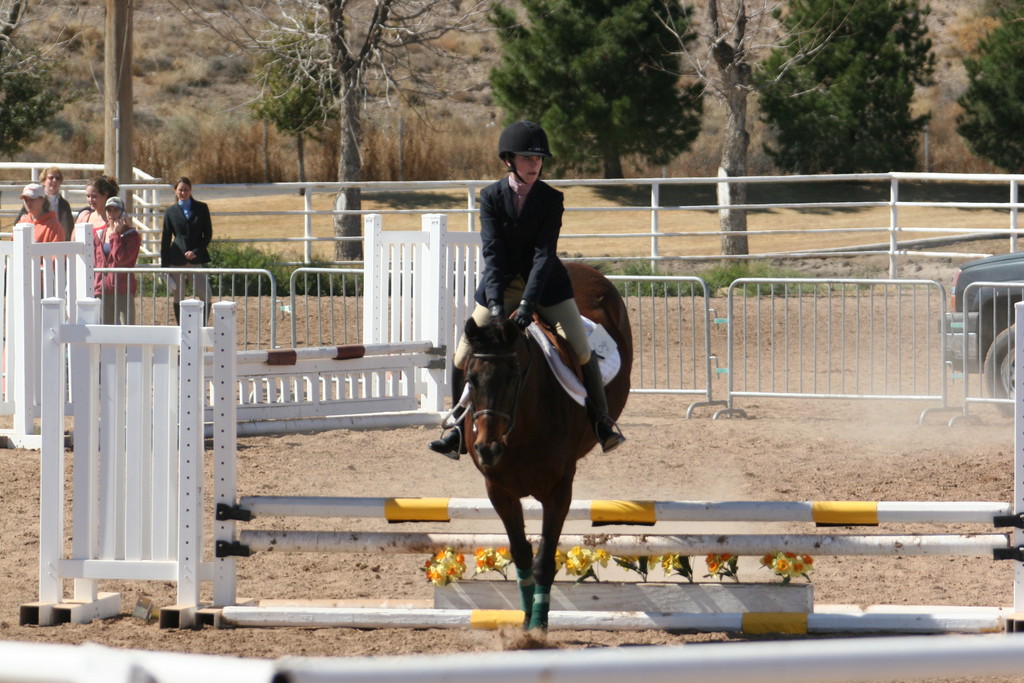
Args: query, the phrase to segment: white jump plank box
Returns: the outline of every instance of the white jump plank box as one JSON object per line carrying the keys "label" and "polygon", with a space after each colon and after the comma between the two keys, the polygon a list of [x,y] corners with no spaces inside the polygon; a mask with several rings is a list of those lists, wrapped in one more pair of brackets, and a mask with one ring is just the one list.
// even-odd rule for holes
{"label": "white jump plank box", "polygon": [[[556,582],[551,591],[551,610],[699,613],[784,612],[809,613],[813,611],[813,589],[811,584],[751,583],[702,583]],[[515,581],[471,580],[434,588],[434,607],[446,609],[520,609],[520,599]]]}

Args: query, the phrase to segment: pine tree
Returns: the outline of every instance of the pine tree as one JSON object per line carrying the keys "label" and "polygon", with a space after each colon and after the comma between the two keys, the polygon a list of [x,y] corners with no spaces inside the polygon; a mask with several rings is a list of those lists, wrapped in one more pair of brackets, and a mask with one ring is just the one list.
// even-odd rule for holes
{"label": "pine tree", "polygon": [[701,107],[698,87],[679,85],[679,58],[670,54],[675,32],[686,35],[690,14],[679,4],[649,0],[523,0],[528,22],[519,25],[511,9],[497,5],[491,20],[499,28],[503,52],[500,65],[492,71],[491,79],[497,103],[504,109],[509,120],[527,119],[539,122],[548,133],[558,169],[591,172],[599,167],[606,179],[623,177],[623,158],[636,153],[652,164],[664,164],[689,147],[699,131]]}
{"label": "pine tree", "polygon": [[789,12],[781,18],[788,39],[764,61],[758,73],[762,115],[778,135],[767,151],[781,168],[800,173],[840,173],[912,170],[916,162],[917,141],[928,116],[914,116],[910,110],[915,86],[927,84],[935,66],[925,21],[930,8],[921,9],[916,0],[793,0]]}
{"label": "pine tree", "polygon": [[1019,173],[1024,167],[1024,131],[1020,124],[1024,119],[1024,34],[1024,19],[1021,15],[1023,3],[1015,2],[1013,8],[1005,8],[1000,14],[1001,24],[995,28],[979,43],[976,57],[964,59],[968,82],[967,89],[958,102],[965,109],[958,122],[958,131],[973,152],[1009,172]]}

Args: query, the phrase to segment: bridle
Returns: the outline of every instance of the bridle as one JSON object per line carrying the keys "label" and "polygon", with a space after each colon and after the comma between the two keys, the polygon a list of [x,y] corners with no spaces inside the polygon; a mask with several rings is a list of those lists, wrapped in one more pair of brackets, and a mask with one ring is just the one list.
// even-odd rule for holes
{"label": "bridle", "polygon": [[[479,417],[491,416],[505,419],[508,426],[505,432],[501,436],[501,441],[506,442],[508,437],[514,429],[517,410],[520,394],[531,365],[528,361],[524,370],[516,375],[516,385],[513,390],[513,399],[510,412],[491,409],[476,410],[471,399],[467,406],[467,413],[474,426]],[[472,353],[467,364],[467,370],[470,363],[476,359],[486,359],[491,360],[510,359],[514,361],[518,359],[518,353],[513,349],[512,351],[493,353]]]}

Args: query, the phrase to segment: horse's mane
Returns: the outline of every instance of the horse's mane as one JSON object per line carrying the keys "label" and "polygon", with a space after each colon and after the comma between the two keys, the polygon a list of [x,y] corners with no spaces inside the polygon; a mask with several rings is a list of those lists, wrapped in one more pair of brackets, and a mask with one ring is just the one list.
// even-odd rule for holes
{"label": "horse's mane", "polygon": [[509,320],[492,321],[480,327],[470,320],[466,330],[468,340],[474,353],[504,353],[513,349],[516,340],[519,336],[519,329]]}

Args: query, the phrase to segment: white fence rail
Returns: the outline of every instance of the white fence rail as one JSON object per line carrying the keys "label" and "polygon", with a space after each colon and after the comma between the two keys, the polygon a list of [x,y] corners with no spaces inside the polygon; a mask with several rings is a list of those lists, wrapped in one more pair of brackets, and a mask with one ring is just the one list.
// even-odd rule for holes
{"label": "white fence rail", "polygon": [[[938,246],[953,240],[987,235],[1005,238],[1011,251],[1017,250],[1019,235],[1019,187],[1024,175],[990,174],[879,173],[838,175],[550,180],[551,184],[569,194],[562,246],[589,260],[642,260],[655,267],[663,261],[720,259],[718,211],[746,213],[751,254],[739,258],[756,259],[826,253],[849,256],[886,255],[891,278],[899,277],[900,258],[923,245]],[[283,236],[252,237],[240,229],[228,241],[252,244],[299,245],[305,265],[314,260],[313,245],[362,238],[334,236],[333,219],[342,214],[380,214],[403,229],[414,228],[423,214],[436,213],[465,217],[465,230],[476,232],[477,194],[490,180],[341,183],[293,183],[196,186],[197,195],[213,203],[215,224],[259,225],[273,223]],[[169,184],[143,178],[122,187],[132,201],[135,222],[144,236],[144,255],[157,253],[164,208],[174,200]],[[358,186],[363,192],[363,210],[337,210],[332,199],[342,187]],[[724,184],[744,184],[750,197],[744,205],[719,204],[717,188]],[[237,210],[248,197],[282,196],[281,206],[265,211]],[[971,254],[933,249],[917,254],[934,257],[963,257]],[[613,229],[587,229],[614,212]],[[830,225],[822,218],[822,213],[842,213],[842,220]],[[597,247],[594,240],[614,240],[622,248]],[[37,172],[39,164],[22,164],[27,174]],[[82,190],[69,185],[66,192],[73,197]],[[787,216],[783,227],[771,217]],[[326,250],[326,258],[333,261],[333,250]],[[12,219],[17,207],[7,209]]]}

